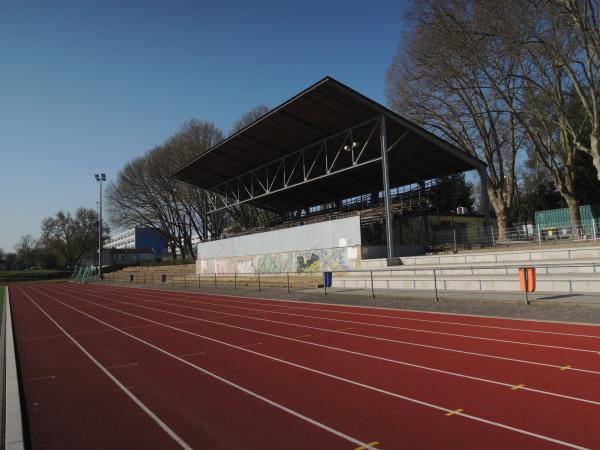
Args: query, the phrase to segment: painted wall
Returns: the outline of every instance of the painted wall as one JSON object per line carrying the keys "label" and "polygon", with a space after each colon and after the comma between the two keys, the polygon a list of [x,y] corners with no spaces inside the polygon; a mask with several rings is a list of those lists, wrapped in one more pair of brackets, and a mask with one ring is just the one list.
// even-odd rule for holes
{"label": "painted wall", "polygon": [[348,218],[323,222],[261,233],[202,243],[198,244],[197,273],[229,273],[310,272],[351,268],[358,267],[360,260],[360,218],[356,216]]}

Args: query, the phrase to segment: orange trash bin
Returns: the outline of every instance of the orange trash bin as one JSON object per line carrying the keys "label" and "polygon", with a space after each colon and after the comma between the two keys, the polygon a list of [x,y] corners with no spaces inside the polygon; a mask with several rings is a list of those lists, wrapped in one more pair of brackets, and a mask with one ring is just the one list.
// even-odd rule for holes
{"label": "orange trash bin", "polygon": [[[519,268],[519,272],[520,292],[534,292],[536,287],[535,268],[524,267]],[[526,284],[525,279],[528,279]]]}

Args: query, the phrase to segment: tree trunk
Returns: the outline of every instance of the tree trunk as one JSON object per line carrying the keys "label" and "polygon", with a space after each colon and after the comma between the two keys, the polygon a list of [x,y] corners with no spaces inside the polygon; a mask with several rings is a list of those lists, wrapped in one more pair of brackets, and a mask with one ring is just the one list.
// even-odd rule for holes
{"label": "tree trunk", "polygon": [[580,206],[580,202],[574,196],[562,194],[564,198],[569,210],[570,217],[572,230],[572,238],[577,239],[581,238],[582,230],[581,225]]}
{"label": "tree trunk", "polygon": [[506,232],[510,225],[509,219],[510,213],[510,209],[505,203],[502,198],[502,193],[499,189],[495,189],[489,185],[488,190],[491,205],[496,215],[498,228],[498,234],[497,241],[506,241]]}
{"label": "tree trunk", "polygon": [[589,153],[592,158],[595,167],[597,171],[597,177],[600,181],[600,139],[596,135],[592,134],[590,136],[590,151]]}

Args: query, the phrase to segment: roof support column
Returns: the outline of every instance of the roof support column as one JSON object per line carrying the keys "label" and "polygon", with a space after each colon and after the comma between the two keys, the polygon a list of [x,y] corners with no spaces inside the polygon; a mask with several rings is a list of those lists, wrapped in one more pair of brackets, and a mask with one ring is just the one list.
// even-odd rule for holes
{"label": "roof support column", "polygon": [[393,257],[393,238],[392,217],[389,178],[389,173],[387,149],[386,120],[383,114],[380,119],[380,134],[381,156],[382,165],[383,183],[384,205],[384,216],[386,236],[387,257],[389,258]]}
{"label": "roof support column", "polygon": [[208,209],[208,196],[206,191],[203,191],[203,212],[204,214],[202,227],[203,231],[203,239],[204,241],[208,241],[208,214],[209,216]]}

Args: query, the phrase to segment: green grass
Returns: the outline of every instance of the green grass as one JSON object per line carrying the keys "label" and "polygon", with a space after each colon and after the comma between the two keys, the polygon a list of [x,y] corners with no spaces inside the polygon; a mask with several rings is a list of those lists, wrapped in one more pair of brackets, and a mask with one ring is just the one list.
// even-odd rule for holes
{"label": "green grass", "polygon": [[0,286],[0,317],[1,315],[2,310],[3,312],[5,293],[6,287]]}

